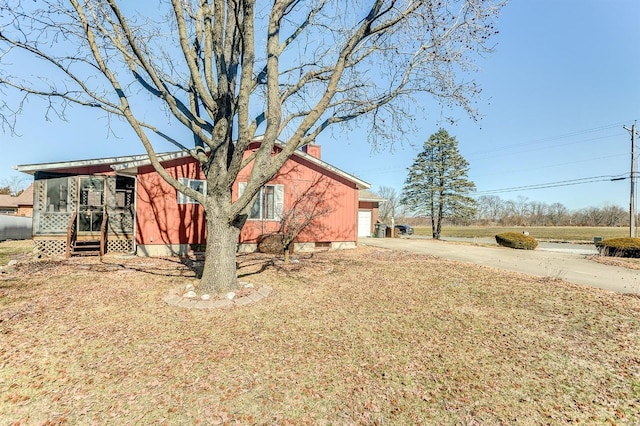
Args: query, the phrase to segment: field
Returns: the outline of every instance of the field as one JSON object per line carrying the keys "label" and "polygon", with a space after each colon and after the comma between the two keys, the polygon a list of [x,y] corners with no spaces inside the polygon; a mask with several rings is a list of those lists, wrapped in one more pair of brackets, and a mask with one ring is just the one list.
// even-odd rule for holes
{"label": "field", "polygon": [[640,420],[640,298],[576,286],[548,278],[540,279],[420,255],[369,248],[346,251],[331,251],[296,257],[299,262],[286,264],[262,255],[243,255],[238,258],[242,280],[273,287],[272,296],[256,304],[229,310],[186,310],[166,306],[161,299],[173,288],[195,282],[192,263],[164,259],[106,256],[103,261],[93,258],[18,263],[15,268],[4,269],[0,279],[0,416],[5,424],[367,424],[551,424],[577,422],[592,424],[638,424]]}
{"label": "field", "polygon": [[[457,227],[451,226],[447,226],[442,228],[442,236],[447,237],[464,237],[473,238],[494,237],[496,234],[506,232],[515,232],[520,233],[526,230],[533,237],[539,240],[552,241],[569,241],[592,242],[594,237],[599,236],[606,238],[624,237],[629,236],[629,229],[620,227],[546,227],[542,226],[538,227],[499,227],[461,226]],[[422,235],[431,236],[431,226],[414,226],[415,234]]]}

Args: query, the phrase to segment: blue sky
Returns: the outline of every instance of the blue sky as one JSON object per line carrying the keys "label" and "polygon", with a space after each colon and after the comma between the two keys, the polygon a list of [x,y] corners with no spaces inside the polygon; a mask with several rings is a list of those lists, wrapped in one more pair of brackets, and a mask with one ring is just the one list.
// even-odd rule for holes
{"label": "blue sky", "polygon": [[[374,191],[385,185],[401,190],[408,168],[428,137],[442,127],[458,139],[460,150],[470,164],[470,179],[475,182],[479,193],[497,195],[506,200],[523,196],[535,201],[560,202],[572,209],[609,204],[629,207],[629,180],[610,182],[608,176],[628,175],[630,167],[630,133],[622,128],[640,117],[640,36],[636,28],[640,20],[640,2],[635,0],[513,0],[504,8],[498,23],[499,33],[495,52],[478,63],[480,70],[473,76],[483,87],[483,96],[478,106],[483,118],[475,123],[461,111],[453,111],[457,121],[453,126],[442,120],[443,112],[429,98],[421,99],[428,113],[409,143],[394,146],[393,150],[372,151],[366,140],[366,132],[357,130],[347,133],[327,132],[318,138],[324,160],[371,183]],[[17,129],[19,137],[0,132],[0,179],[18,174],[10,169],[14,165],[143,153],[143,149],[127,126],[111,123],[113,132],[108,131],[108,119],[99,114],[76,107],[68,112],[69,121],[45,120],[42,105],[34,100],[19,119]],[[493,191],[556,182],[561,182],[556,188],[502,192]],[[599,176],[605,181],[571,185],[570,181]]]}
{"label": "blue sky", "polygon": [[[374,190],[384,185],[401,189],[409,167],[426,139],[441,126],[457,138],[461,153],[470,163],[469,178],[476,183],[478,192],[565,181],[595,176],[628,174],[630,169],[630,134],[622,128],[640,117],[640,35],[637,29],[640,22],[640,2],[636,0],[513,0],[503,9],[498,25],[497,47],[494,53],[479,63],[480,69],[475,78],[482,84],[484,100],[477,105],[484,117],[476,123],[460,112],[455,126],[440,121],[440,110],[434,107],[412,146],[396,147],[394,153],[373,153],[366,145],[351,138],[350,150],[344,150],[329,137],[319,140],[323,145],[323,155],[326,160],[355,174],[374,185]],[[519,196],[550,203],[560,202],[573,209],[609,203],[629,207],[629,180],[612,182],[602,182],[534,190],[494,193],[504,199],[514,199]]]}

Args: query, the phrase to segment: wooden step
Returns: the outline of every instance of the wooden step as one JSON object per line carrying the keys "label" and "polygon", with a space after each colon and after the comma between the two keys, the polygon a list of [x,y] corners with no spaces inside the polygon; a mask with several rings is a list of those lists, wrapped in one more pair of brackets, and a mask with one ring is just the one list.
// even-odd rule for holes
{"label": "wooden step", "polygon": [[84,256],[100,256],[100,241],[87,240],[85,241],[77,241],[73,244],[72,251],[71,255]]}

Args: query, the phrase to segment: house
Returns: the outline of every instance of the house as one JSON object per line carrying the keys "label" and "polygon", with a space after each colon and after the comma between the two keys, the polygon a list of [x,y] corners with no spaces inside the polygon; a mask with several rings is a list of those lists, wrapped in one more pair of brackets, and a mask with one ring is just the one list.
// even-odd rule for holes
{"label": "house", "polygon": [[[15,166],[16,170],[34,175],[33,216],[33,236],[36,249],[44,256],[71,255],[85,250],[92,253],[121,252],[152,256],[183,255],[206,242],[206,228],[202,206],[177,191],[164,181],[152,167],[147,154],[133,156]],[[296,250],[308,250],[316,247],[349,248],[358,244],[359,190],[370,188],[368,183],[322,161],[320,146],[314,144],[297,151],[284,165],[276,176],[261,189],[238,241],[240,251],[256,250],[260,237],[279,231],[282,216],[313,183],[321,182],[328,188],[323,193],[324,201],[331,207],[323,216],[318,218],[297,237],[295,246]],[[206,192],[206,182],[197,162],[185,152],[159,154],[160,161],[172,176],[199,191]],[[249,175],[251,165],[242,170],[232,188],[232,198],[237,199]],[[245,155],[259,147],[259,140],[251,145]]]}
{"label": "house", "polygon": [[10,195],[0,194],[0,213],[21,216],[26,216],[31,217],[33,212],[33,183],[19,195],[15,196]]}

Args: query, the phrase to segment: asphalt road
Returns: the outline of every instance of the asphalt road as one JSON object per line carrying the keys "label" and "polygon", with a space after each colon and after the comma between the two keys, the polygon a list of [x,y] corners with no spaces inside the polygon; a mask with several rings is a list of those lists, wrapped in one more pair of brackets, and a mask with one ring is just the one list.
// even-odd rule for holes
{"label": "asphalt road", "polygon": [[[465,262],[542,277],[558,278],[571,283],[599,288],[622,293],[633,293],[640,294],[640,271],[601,264],[587,259],[588,255],[596,252],[591,247],[582,245],[545,243],[535,250],[516,250],[508,248],[469,244],[461,241],[440,241],[422,238],[365,238],[359,240],[359,244],[397,250],[401,250],[437,256],[452,260]],[[475,243],[484,243],[476,239]]]}

